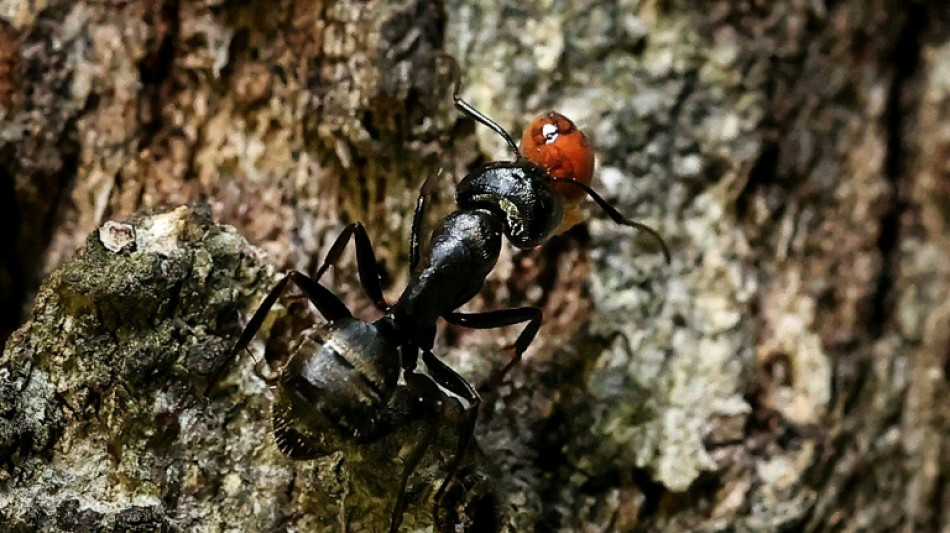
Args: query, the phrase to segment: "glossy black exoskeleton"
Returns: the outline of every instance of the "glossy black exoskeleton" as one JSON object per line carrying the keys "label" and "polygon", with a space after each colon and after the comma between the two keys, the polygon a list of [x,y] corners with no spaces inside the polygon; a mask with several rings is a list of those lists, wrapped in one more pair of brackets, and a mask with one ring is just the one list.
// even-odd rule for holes
{"label": "glossy black exoskeleton", "polygon": [[498,221],[502,222],[505,235],[514,246],[524,249],[537,246],[549,238],[560,225],[564,211],[562,199],[551,186],[550,178],[541,166],[526,160],[518,160],[513,162],[498,162],[485,165],[463,179],[457,188],[456,201],[460,209],[480,209],[490,212]]}

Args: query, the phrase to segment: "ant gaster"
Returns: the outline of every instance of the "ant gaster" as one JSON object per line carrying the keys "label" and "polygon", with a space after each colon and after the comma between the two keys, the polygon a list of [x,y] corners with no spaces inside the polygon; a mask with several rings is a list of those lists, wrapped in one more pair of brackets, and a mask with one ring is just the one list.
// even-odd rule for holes
{"label": "ant gaster", "polygon": [[[420,229],[431,181],[424,183],[415,210],[410,243],[410,281],[394,305],[384,299],[372,244],[361,222],[348,225],[332,245],[325,260],[312,278],[293,270],[276,284],[250,319],[230,355],[231,359],[246,348],[262,325],[269,310],[291,282],[298,287],[329,323],[310,330],[298,341],[288,362],[278,373],[274,417],[275,436],[279,449],[294,459],[308,459],[327,455],[341,448],[344,442],[367,443],[381,439],[409,421],[422,417],[422,409],[439,416],[445,396],[439,386],[466,400],[468,407],[457,428],[459,439],[444,479],[434,497],[434,516],[438,522],[438,507],[474,435],[480,396],[464,378],[432,354],[438,318],[469,328],[486,329],[526,323],[513,345],[513,358],[492,378],[495,384],[518,361],[539,330],[542,317],[540,308],[524,307],[476,313],[455,311],[478,293],[499,257],[502,235],[518,248],[533,248],[579,220],[575,204],[587,194],[616,222],[645,230],[657,240],[669,261],[669,252],[661,237],[647,226],[626,219],[589,187],[593,166],[593,153],[583,134],[570,120],[554,112],[541,116],[526,131],[521,152],[504,129],[455,95],[456,108],[501,135],[516,157],[514,161],[488,163],[465,177],[457,186],[457,210],[447,216],[434,228],[425,257],[421,256]],[[357,265],[362,289],[384,316],[372,323],[357,320],[337,297],[318,282],[323,273],[338,260],[351,238],[355,239]],[[398,530],[405,509],[407,481],[436,434],[434,421],[405,462],[391,519],[391,532]],[[415,372],[420,353],[428,374]],[[401,374],[407,387],[396,387]]]}

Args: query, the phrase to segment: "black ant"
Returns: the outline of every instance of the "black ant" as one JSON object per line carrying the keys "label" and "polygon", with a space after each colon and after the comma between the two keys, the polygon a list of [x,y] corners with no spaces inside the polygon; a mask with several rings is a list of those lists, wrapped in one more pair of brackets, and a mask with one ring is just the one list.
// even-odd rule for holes
{"label": "black ant", "polygon": [[[542,317],[540,308],[526,307],[465,314],[456,310],[478,294],[499,256],[503,234],[517,248],[533,248],[579,220],[575,204],[587,194],[616,222],[644,230],[657,239],[669,261],[669,252],[662,238],[652,228],[626,219],[588,186],[593,173],[593,153],[583,134],[570,120],[554,112],[544,115],[528,126],[520,152],[506,130],[455,95],[456,108],[502,136],[515,156],[515,161],[490,163],[469,174],[457,185],[457,210],[444,218],[432,233],[426,256],[422,256],[419,234],[430,183],[424,183],[415,210],[410,243],[410,282],[393,305],[384,298],[372,245],[362,223],[349,224],[333,243],[325,260],[312,278],[296,270],[284,276],[265,298],[244,329],[229,358],[247,348],[270,309],[291,282],[299,288],[329,323],[307,331],[278,375],[273,427],[279,449],[294,459],[308,459],[328,455],[341,447],[341,442],[364,443],[375,442],[420,415],[419,409],[439,412],[446,397],[439,386],[466,400],[468,407],[458,426],[459,441],[444,478],[434,497],[434,517],[438,520],[438,507],[473,437],[481,397],[471,384],[432,353],[438,318],[469,328],[488,329],[526,323],[513,345],[513,357],[494,377],[495,384],[518,361],[539,330]],[[372,323],[357,320],[337,297],[317,281],[338,260],[351,238],[355,239],[357,265],[362,289],[384,316]],[[405,462],[391,520],[391,532],[398,530],[405,509],[407,481],[435,436],[433,423]],[[417,408],[407,408],[407,398],[396,390],[408,390]],[[428,374],[415,371],[420,353]],[[401,375],[407,389],[396,387]]]}

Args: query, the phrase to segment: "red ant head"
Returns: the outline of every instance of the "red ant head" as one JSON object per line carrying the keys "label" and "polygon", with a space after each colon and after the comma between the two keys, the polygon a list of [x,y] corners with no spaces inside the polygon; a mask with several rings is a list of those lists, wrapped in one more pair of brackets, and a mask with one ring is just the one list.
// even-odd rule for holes
{"label": "red ant head", "polygon": [[[526,129],[522,137],[521,152],[524,157],[544,168],[554,178],[572,178],[586,185],[590,184],[593,176],[594,164],[593,148],[582,131],[568,118],[558,113],[551,111],[536,118]],[[584,191],[577,187],[555,183],[554,187],[566,202],[575,203],[584,196]]]}

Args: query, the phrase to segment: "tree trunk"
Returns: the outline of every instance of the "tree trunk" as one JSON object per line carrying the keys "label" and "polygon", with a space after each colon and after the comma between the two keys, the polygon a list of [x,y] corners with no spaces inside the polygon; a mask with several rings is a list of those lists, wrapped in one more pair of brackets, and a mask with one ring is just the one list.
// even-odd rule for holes
{"label": "tree trunk", "polygon": [[[438,510],[437,529],[520,531],[950,531],[950,408],[945,401],[950,379],[950,11],[940,2],[863,1],[542,3],[476,2],[142,0],[122,2],[0,0],[0,339],[14,329],[0,358],[0,530],[386,530],[402,464],[429,426],[414,420],[376,443],[349,447],[315,461],[294,461],[278,451],[271,429],[272,392],[256,373],[273,376],[308,319],[292,298],[274,310],[247,357],[226,361],[244,323],[284,269],[314,270],[345,223],[361,219],[369,229],[390,301],[406,286],[411,215],[424,178],[436,179],[430,221],[452,210],[454,183],[479,163],[509,157],[500,137],[453,111],[450,55],[461,65],[461,96],[516,134],[537,113],[553,107],[578,122],[598,148],[597,188],[620,212],[659,229],[673,249],[669,266],[631,229],[614,224],[591,202],[586,223],[530,252],[506,252],[469,311],[539,305],[545,322],[528,353],[502,385],[484,394],[474,446]],[[472,331],[448,326],[439,335],[435,353],[479,388],[504,361],[517,330]],[[405,529],[433,526],[432,499],[456,446],[460,404],[449,402],[431,447],[410,479]],[[374,319],[349,253],[324,281],[360,318]]]}

